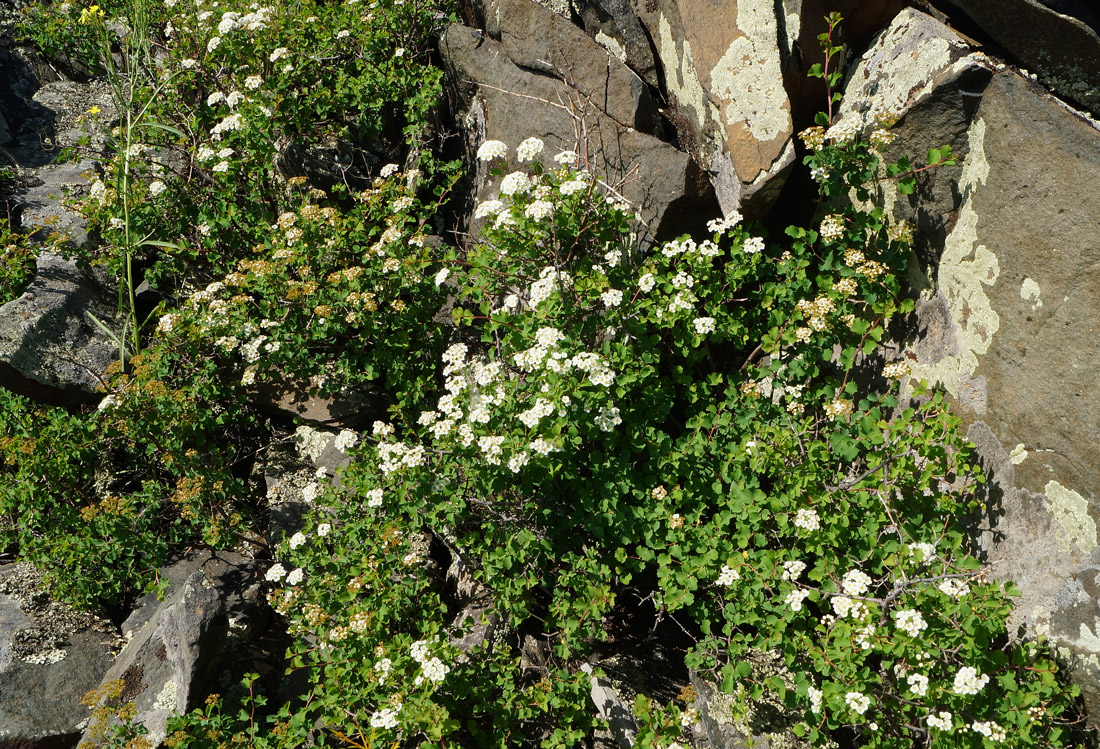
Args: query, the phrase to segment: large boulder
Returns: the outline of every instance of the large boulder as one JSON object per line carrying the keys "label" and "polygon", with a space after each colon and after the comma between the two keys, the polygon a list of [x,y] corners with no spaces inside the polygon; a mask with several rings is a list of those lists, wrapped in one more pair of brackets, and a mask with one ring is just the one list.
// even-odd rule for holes
{"label": "large boulder", "polygon": [[650,0],[633,7],[651,37],[664,77],[664,85],[671,116],[682,144],[709,173],[724,213],[739,209],[758,216],[772,204],[795,157],[791,108],[783,78],[784,61],[781,43],[780,17],[772,0]]}
{"label": "large boulder", "polygon": [[41,574],[29,565],[20,563],[0,567],[0,746],[15,746],[27,749],[45,749],[75,746],[89,718],[90,710],[82,702],[87,692],[96,688],[112,662],[117,636],[111,623],[53,600],[44,589]]}
{"label": "large boulder", "polygon": [[1041,81],[1059,95],[1096,114],[1100,114],[1100,15],[1088,5],[1074,0],[999,0],[993,3],[986,0],[950,0],[987,34],[1026,67],[1036,73]]}
{"label": "large boulder", "polygon": [[[194,706],[213,684],[213,680],[226,665],[225,645],[231,628],[261,629],[257,619],[265,609],[259,582],[250,563],[238,554],[223,552],[200,552],[188,556],[162,571],[162,579],[169,584],[167,597],[162,602],[154,595],[148,595],[122,625],[123,634],[128,642],[103,678],[103,685],[120,680],[124,686],[123,701],[135,704],[134,722],[145,725],[151,745],[156,746],[165,738],[167,721],[171,715],[183,713]],[[88,726],[83,740],[90,741],[104,726]]]}
{"label": "large boulder", "polygon": [[0,307],[0,386],[46,403],[66,405],[92,401],[98,397],[96,390],[102,383],[101,376],[119,354],[117,345],[92,317],[114,328],[117,297],[106,290],[105,279],[99,274],[79,268],[74,262],[52,252],[45,252],[38,257],[35,277],[24,294]]}
{"label": "large boulder", "polygon": [[908,220],[916,226],[918,256],[911,284],[919,295],[908,342],[913,376],[948,391],[990,478],[986,514],[975,536],[997,579],[1014,581],[1022,592],[1010,622],[1013,635],[1047,635],[1081,687],[1091,716],[1100,715],[1100,542],[1095,523],[1100,514],[1100,349],[1100,274],[1094,272],[1100,257],[1096,228],[1100,196],[1086,188],[1100,168],[1100,127],[1053,97],[1028,77],[969,53],[965,41],[950,29],[914,11],[905,11],[866,55],[849,78],[842,115],[869,124],[882,112],[900,117],[887,158],[923,154],[924,149],[950,143],[958,154],[959,164],[920,174],[914,195],[899,195],[890,180],[884,180],[882,196],[891,220]]}
{"label": "large boulder", "polygon": [[[510,58],[506,47],[473,28],[451,24],[441,37],[440,48],[468,136],[468,147],[471,155],[482,140],[497,139],[514,146],[531,135],[541,138],[549,149],[575,149],[588,156],[590,171],[617,188],[634,205],[648,229],[648,240],[669,238],[700,227],[719,210],[707,178],[688,154],[633,127],[639,116],[627,107],[606,105],[563,79],[523,68]],[[599,57],[604,70],[621,68],[622,64],[581,32],[573,37],[574,47],[565,50],[566,58],[577,60],[588,54]],[[485,165],[479,164],[475,190],[481,200],[495,196]],[[558,16],[526,0],[530,12],[548,22]],[[620,105],[636,99],[624,96],[615,99]],[[638,106],[644,105],[645,98],[639,89]],[[615,75],[630,79],[622,69]]]}

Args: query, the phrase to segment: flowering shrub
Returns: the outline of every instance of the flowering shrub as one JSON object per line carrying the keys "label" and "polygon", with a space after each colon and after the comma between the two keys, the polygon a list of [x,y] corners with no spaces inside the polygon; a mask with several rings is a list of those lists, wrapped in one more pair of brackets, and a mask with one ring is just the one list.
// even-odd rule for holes
{"label": "flowering shrub", "polygon": [[[735,214],[710,221],[707,235],[639,247],[635,210],[573,151],[551,152],[540,139],[480,144],[498,195],[475,206],[476,238],[451,249],[428,237],[450,176],[429,157],[373,168],[360,186],[349,173],[325,189],[274,170],[279,142],[318,127],[335,134],[380,137],[397,101],[410,113],[404,143],[415,148],[438,75],[424,64],[431,8],[396,0],[388,3],[301,3],[298,9],[228,4],[217,12],[167,2],[166,60],[121,102],[139,113],[119,130],[122,149],[85,205],[128,287],[135,267],[162,284],[168,298],[152,324],[131,330],[143,352],[120,363],[95,414],[56,414],[7,397],[2,405],[18,430],[0,444],[7,463],[0,477],[24,556],[62,561],[57,586],[83,601],[109,597],[150,576],[170,543],[230,544],[257,500],[241,478],[245,449],[266,435],[247,399],[264,379],[309,378],[317,390],[376,386],[391,405],[387,416],[334,442],[354,459],[333,483],[321,477],[302,493],[312,507],[303,527],[277,545],[263,581],[292,638],[288,665],[309,683],[295,702],[267,707],[248,676],[239,688],[172,722],[169,745],[576,746],[597,728],[585,666],[633,619],[686,637],[685,664],[745,708],[767,698],[792,711],[796,733],[817,746],[844,735],[865,746],[1058,746],[1071,696],[1038,644],[1009,645],[1005,631],[1012,587],[993,583],[969,551],[961,517],[976,507],[982,478],[941,395],[912,384],[916,398],[900,400],[906,360],[884,361],[887,325],[913,308],[899,284],[913,233],[868,204],[875,179],[911,180],[917,168],[880,162],[887,127],[864,139],[829,116],[801,135],[821,204],[812,224],[773,238]],[[698,717],[690,690],[665,706],[639,694],[635,707],[640,747],[683,747]],[[459,559],[490,601],[465,610],[438,570]],[[88,557],[123,562],[96,588],[77,561]],[[836,85],[832,18],[821,76]],[[47,522],[66,534],[58,552],[39,531]],[[950,151],[929,153],[929,166],[950,162]],[[123,470],[96,472],[97,454]]]}

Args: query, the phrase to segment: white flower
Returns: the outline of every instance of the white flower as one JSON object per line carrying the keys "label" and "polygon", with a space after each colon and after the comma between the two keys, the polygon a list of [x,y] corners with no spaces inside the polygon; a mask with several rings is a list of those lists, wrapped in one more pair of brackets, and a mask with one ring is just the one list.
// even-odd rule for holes
{"label": "white flower", "polygon": [[843,216],[835,214],[832,214],[825,217],[822,221],[819,228],[819,232],[821,239],[827,242],[833,242],[841,238],[844,234],[845,224]]}
{"label": "white flower", "polygon": [[223,173],[228,172],[229,165],[228,161],[222,160],[212,168],[212,172]]}
{"label": "white flower", "polygon": [[693,323],[696,334],[701,336],[707,335],[715,330],[715,319],[712,317],[702,317],[694,319]]}
{"label": "white flower", "polygon": [[215,36],[210,39],[207,44],[207,52],[209,53],[214,51],[220,46],[221,40],[220,38]]}
{"label": "white flower", "polygon": [[502,201],[496,200],[489,200],[481,203],[475,208],[474,215],[474,219],[479,219],[500,214],[506,207]]}
{"label": "white flower", "polygon": [[897,612],[895,624],[897,628],[906,632],[912,637],[917,637],[921,631],[927,628],[927,623],[919,611],[912,609],[908,609]]}
{"label": "white flower", "polygon": [[399,166],[394,163],[390,163],[383,166],[379,172],[379,176],[385,179],[395,174],[399,171]]}
{"label": "white flower", "polygon": [[154,197],[158,196],[165,191],[166,187],[165,183],[159,180],[155,180],[149,184],[149,194]]}
{"label": "white flower", "polygon": [[871,582],[871,578],[861,571],[857,569],[853,569],[844,575],[842,582],[842,586],[845,593],[850,596],[862,596],[867,590]]}
{"label": "white flower", "polygon": [[450,670],[449,666],[443,664],[439,658],[434,657],[422,663],[423,678],[434,683],[439,683],[443,681],[446,675]]}
{"label": "white flower", "polygon": [[557,153],[553,158],[554,161],[560,165],[567,166],[574,164],[577,160],[578,156],[576,152],[571,150],[568,150]]}
{"label": "white flower", "polygon": [[301,582],[304,576],[304,571],[300,568],[296,568],[287,575],[286,582],[289,585],[294,586]]}
{"label": "white flower", "polygon": [[397,710],[393,708],[385,708],[373,713],[370,718],[370,724],[372,728],[392,729],[397,726],[398,722],[397,717]]}
{"label": "white flower", "polygon": [[502,141],[496,140],[487,140],[482,143],[477,152],[477,158],[482,161],[490,161],[496,158],[504,158],[507,154],[507,147]]}
{"label": "white flower", "polygon": [[655,282],[654,274],[650,273],[644,273],[639,279],[639,288],[644,292],[649,292],[654,288]]}
{"label": "white flower", "polygon": [[265,579],[270,582],[279,582],[285,577],[287,573],[285,568],[281,564],[277,563],[266,572]]}
{"label": "white flower", "polygon": [[765,247],[764,240],[760,237],[750,237],[744,241],[743,248],[743,252],[750,254],[757,254],[763,251]]}
{"label": "white flower", "polygon": [[545,200],[536,200],[529,205],[525,210],[525,215],[530,218],[536,220],[541,220],[552,214],[553,210],[553,204]]}
{"label": "white flower", "polygon": [[258,89],[262,84],[262,77],[259,75],[253,75],[246,78],[244,83],[245,87],[251,90]]}
{"label": "white flower", "polygon": [[930,714],[927,719],[928,725],[931,727],[950,732],[953,728],[953,717],[952,713],[945,711],[941,711],[937,714]]}
{"label": "white flower", "polygon": [[848,692],[845,696],[845,703],[852,711],[860,715],[864,715],[870,704],[870,699],[861,692]]}
{"label": "white flower", "polygon": [[602,406],[598,415],[593,422],[603,431],[610,431],[623,422],[618,408],[613,405]]}
{"label": "white flower", "polygon": [[938,585],[938,589],[945,594],[953,598],[960,598],[968,594],[970,590],[966,582],[953,578],[949,578],[944,580]]}
{"label": "white flower", "polygon": [[209,95],[206,100],[206,104],[209,106],[214,106],[219,103],[225,100],[225,95],[221,92],[214,92]]}
{"label": "white flower", "polygon": [[345,429],[340,432],[334,441],[334,446],[341,452],[346,453],[356,445],[358,441],[358,434],[352,430]]}
{"label": "white flower", "polygon": [[365,493],[368,499],[367,506],[372,508],[381,506],[383,501],[383,490],[380,488],[375,488]]}
{"label": "white flower", "polygon": [[350,31],[346,29],[339,31],[336,35],[336,39],[342,39],[350,36]]}
{"label": "white flower", "polygon": [[739,573],[734,569],[725,564],[721,570],[716,581],[716,584],[722,586],[731,586],[735,581],[740,579]]}
{"label": "white flower", "polygon": [[601,294],[601,299],[606,307],[615,307],[622,303],[623,293],[621,290],[613,289],[609,289]]}
{"label": "white flower", "polygon": [[792,560],[783,563],[784,570],[782,574],[782,579],[792,581],[797,579],[805,569],[806,565],[804,562],[796,560]]}
{"label": "white flower", "polygon": [[980,674],[975,668],[967,666],[960,669],[954,678],[953,690],[956,694],[963,695],[972,695],[976,694],[988,683],[989,679],[988,675]]}
{"label": "white flower", "polygon": [[814,713],[821,713],[823,692],[815,687],[809,686],[807,692],[810,701],[811,709]]}
{"label": "white flower", "polygon": [[820,521],[816,510],[810,509],[799,509],[796,514],[794,525],[808,531],[818,530],[820,527]]}
{"label": "white flower", "polygon": [[531,137],[524,140],[517,148],[516,152],[517,160],[521,162],[531,161],[539,155],[543,151],[544,147],[543,141],[535,137]]}
{"label": "white flower", "polygon": [[296,549],[305,544],[307,540],[305,534],[299,531],[292,536],[289,541],[289,545],[291,549]]}
{"label": "white flower", "polygon": [[512,195],[516,193],[524,191],[531,185],[527,174],[520,171],[516,171],[505,176],[502,181],[500,189],[500,193],[506,195]]}
{"label": "white flower", "polygon": [[443,268],[435,274],[434,279],[434,284],[438,287],[442,285],[447,279],[450,275],[450,270],[446,268]]}
{"label": "white flower", "polygon": [[796,612],[801,610],[803,601],[809,594],[809,592],[804,590],[793,590],[785,597],[785,602],[790,606],[792,610]]}
{"label": "white flower", "polygon": [[303,501],[312,504],[321,493],[321,489],[320,485],[314,482],[306,486],[302,490],[302,497]]}
{"label": "white flower", "polygon": [[235,90],[226,95],[226,102],[229,107],[234,108],[246,97],[240,92]]}
{"label": "white flower", "polygon": [[284,47],[279,47],[272,51],[268,58],[270,62],[274,62],[289,54],[289,50]]}
{"label": "white flower", "polygon": [[928,676],[914,672],[907,675],[906,677],[910,691],[917,695],[922,697],[926,695],[929,683]]}
{"label": "white flower", "polygon": [[331,531],[332,527],[330,523],[321,523],[317,528],[317,535],[320,537],[324,537],[328,535]]}
{"label": "white flower", "polygon": [[394,432],[394,427],[390,424],[380,421],[375,421],[373,424],[373,435],[380,437],[384,437],[392,435]]}

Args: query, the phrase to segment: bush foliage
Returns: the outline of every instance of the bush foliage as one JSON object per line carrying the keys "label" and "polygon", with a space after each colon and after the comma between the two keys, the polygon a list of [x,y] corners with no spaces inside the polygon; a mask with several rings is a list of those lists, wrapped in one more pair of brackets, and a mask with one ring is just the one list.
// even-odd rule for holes
{"label": "bush foliage", "polygon": [[[709,222],[709,234],[643,247],[634,209],[578,156],[583,144],[484,142],[475,157],[487,163],[500,196],[477,205],[473,239],[453,247],[436,236],[458,166],[439,161],[433,117],[441,79],[429,56],[441,9],[418,0],[273,4],[129,1],[108,6],[45,5],[29,14],[26,34],[50,54],[62,49],[109,76],[122,113],[102,178],[81,205],[102,239],[85,261],[108,264],[119,276],[127,326],[99,408],[78,414],[41,408],[1,391],[0,494],[7,542],[48,571],[59,594],[93,606],[155,583],[172,550],[199,543],[227,549],[255,529],[266,498],[247,477],[253,453],[273,432],[253,404],[260,386],[306,381],[317,394],[369,390],[389,411],[362,434],[345,429],[335,443],[354,458],[335,483],[321,477],[305,491],[313,506],[301,531],[278,543],[265,566],[269,599],[290,630],[289,671],[305,673],[304,693],[286,704],[267,704],[254,679],[172,722],[169,746],[577,746],[602,724],[589,703],[589,673],[583,669],[635,619],[684,640],[684,664],[750,712],[765,698],[789,710],[793,732],[811,745],[1060,746],[1072,697],[1040,643],[1009,643],[1005,630],[1013,587],[992,581],[970,551],[963,517],[978,506],[983,478],[941,394],[924,390],[883,347],[889,321],[913,308],[900,287],[913,233],[870,202],[876,180],[895,179],[910,190],[914,167],[883,163],[878,150],[892,138],[887,127],[863,134],[835,125],[827,112],[801,136],[819,197],[814,223],[774,237],[732,215]],[[698,719],[687,690],[670,703],[639,695],[634,707],[641,747],[685,746]],[[454,622],[459,607],[435,567],[459,557],[493,601],[484,621]],[[144,277],[168,300],[142,320],[131,292]],[[835,16],[824,39],[830,113],[838,77]],[[321,174],[296,157],[323,143],[336,144]],[[482,622],[496,633],[469,650],[457,635]],[[546,654],[541,665],[519,657],[525,639]],[[952,162],[949,148],[928,154],[927,166]]]}

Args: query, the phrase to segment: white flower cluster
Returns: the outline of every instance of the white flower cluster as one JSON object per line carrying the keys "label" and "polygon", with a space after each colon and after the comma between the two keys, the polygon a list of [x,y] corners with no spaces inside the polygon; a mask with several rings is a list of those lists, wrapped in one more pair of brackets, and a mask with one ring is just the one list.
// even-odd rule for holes
{"label": "white flower cluster", "polygon": [[744,241],[742,249],[746,254],[760,254],[765,248],[765,243],[762,237],[749,237]]}
{"label": "white flower cluster", "polygon": [[872,645],[871,640],[877,628],[873,625],[867,625],[856,632],[853,641],[863,650],[869,650]]}
{"label": "white flower cluster", "polygon": [[836,398],[831,402],[826,404],[824,408],[825,414],[832,420],[845,417],[851,414],[853,410],[853,405],[851,401],[841,398]]}
{"label": "white flower cluster", "polygon": [[954,678],[953,691],[959,695],[973,695],[978,693],[989,681],[988,675],[979,673],[975,668],[967,666],[960,669]]}
{"label": "white flower cluster", "polygon": [[846,573],[842,580],[842,587],[845,593],[850,596],[861,596],[866,593],[871,582],[871,578],[859,569],[853,569]]}
{"label": "white flower cluster", "polygon": [[858,714],[863,715],[869,707],[870,703],[869,697],[860,692],[852,691],[845,694],[845,702],[849,709]]}
{"label": "white flower cluster", "polygon": [[944,580],[937,586],[940,591],[949,596],[957,599],[967,595],[970,591],[968,584],[964,581],[954,578],[949,578]]}
{"label": "white flower cluster", "polygon": [[306,543],[307,539],[304,533],[298,531],[289,539],[289,547],[292,549],[297,549]]}
{"label": "white flower cluster", "polygon": [[550,201],[544,200],[535,200],[527,206],[523,214],[532,220],[540,221],[553,214],[554,205]]}
{"label": "white flower cluster", "polygon": [[898,629],[904,631],[912,637],[917,637],[921,631],[927,628],[927,623],[919,611],[912,609],[908,609],[897,612],[895,624]]}
{"label": "white flower cluster", "polygon": [[825,134],[826,138],[836,144],[843,144],[853,139],[859,130],[858,120],[854,118],[850,118],[846,120],[835,124],[828,129]]}
{"label": "white flower cluster", "polygon": [[397,716],[399,711],[394,708],[385,708],[373,713],[370,718],[370,724],[372,728],[391,729],[397,726],[398,722]]}
{"label": "white flower cluster", "polygon": [[716,584],[728,587],[736,581],[741,579],[741,575],[734,569],[728,565],[724,564],[722,567],[722,571],[718,573],[718,579],[714,581]]}
{"label": "white flower cluster", "polygon": [[793,611],[797,612],[801,610],[804,599],[809,595],[809,591],[796,589],[789,592],[785,598],[785,603],[789,605]]}
{"label": "white flower cluster", "polygon": [[526,173],[521,171],[518,171],[507,174],[503,179],[499,190],[500,194],[510,196],[527,190],[531,185],[530,179]]}
{"label": "white flower cluster", "polygon": [[820,689],[810,686],[807,692],[810,702],[811,710],[815,713],[820,713],[822,708],[822,703],[823,693]]}
{"label": "white flower cluster", "polygon": [[483,161],[491,161],[498,158],[504,158],[507,156],[508,148],[502,141],[496,140],[486,140],[480,146],[477,152],[477,159]]}
{"label": "white flower cluster", "polygon": [[506,207],[502,201],[493,199],[481,202],[475,209],[474,214],[474,219],[480,219],[492,216],[496,216],[502,212]]}
{"label": "white flower cluster", "polygon": [[333,444],[340,452],[345,453],[354,448],[359,439],[358,435],[354,430],[345,429],[340,432],[335,439]]}
{"label": "white flower cluster", "polygon": [[889,363],[884,366],[881,374],[888,379],[899,379],[909,375],[911,371],[908,361],[903,359],[898,361]]}
{"label": "white flower cluster", "polygon": [[425,452],[422,445],[409,445],[399,442],[382,442],[376,447],[379,459],[379,468],[385,474],[389,474],[405,468],[416,468],[423,465],[425,458]]}
{"label": "white flower cluster", "polygon": [[783,580],[792,581],[796,580],[806,568],[806,564],[798,560],[791,560],[783,563],[783,572],[781,576]]}
{"label": "white flower cluster", "polygon": [[906,676],[909,690],[915,694],[922,697],[926,695],[929,683],[929,678],[925,675],[917,673],[911,673]]}
{"label": "white flower cluster", "polygon": [[533,161],[544,149],[544,144],[542,140],[536,137],[529,137],[519,144],[516,150],[516,157],[519,162]]}
{"label": "white flower cluster", "polygon": [[1006,740],[1007,734],[1004,728],[995,722],[989,721],[974,721],[971,725],[971,729],[975,732],[980,734],[994,742],[1002,742]]}
{"label": "white flower cluster", "polygon": [[834,612],[840,618],[850,618],[854,620],[863,620],[869,612],[866,606],[862,601],[857,601],[847,597],[838,595],[833,597],[831,603]]}
{"label": "white flower cluster", "polygon": [[736,227],[742,221],[743,217],[739,212],[735,210],[728,216],[721,219],[712,219],[707,222],[707,230],[716,234],[722,234]]}
{"label": "white flower cluster", "polygon": [[799,509],[796,514],[794,525],[808,531],[814,531],[820,529],[820,520],[817,512],[813,509]]}
{"label": "white flower cluster", "polygon": [[693,323],[696,335],[703,336],[707,335],[715,330],[716,320],[712,317],[699,317],[694,320]]}
{"label": "white flower cluster", "polygon": [[603,406],[594,421],[598,428],[606,432],[612,431],[615,427],[622,423],[621,415],[617,407],[609,403],[607,406]]}
{"label": "white flower cluster", "polygon": [[952,713],[945,711],[941,711],[936,714],[930,714],[927,718],[928,725],[933,728],[945,731],[949,731],[953,730],[953,717]]}
{"label": "white flower cluster", "polygon": [[623,291],[616,289],[609,289],[601,294],[601,299],[606,307],[610,308],[619,306],[621,304],[623,297]]}
{"label": "white flower cluster", "polygon": [[830,214],[825,217],[820,224],[819,233],[822,240],[828,242],[833,242],[838,240],[843,237],[845,226],[844,216],[836,214]]}

